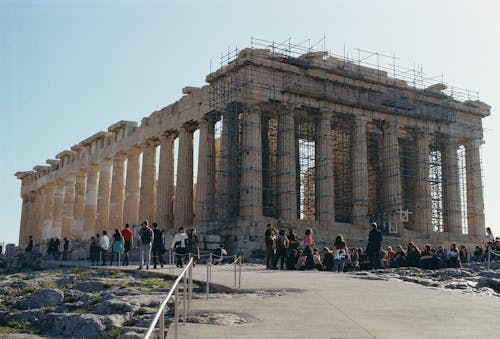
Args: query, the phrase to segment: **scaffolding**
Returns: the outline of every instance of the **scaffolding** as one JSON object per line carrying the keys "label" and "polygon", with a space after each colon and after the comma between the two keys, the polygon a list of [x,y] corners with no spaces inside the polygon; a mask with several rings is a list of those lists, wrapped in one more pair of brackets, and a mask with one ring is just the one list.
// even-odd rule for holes
{"label": "scaffolding", "polygon": [[[252,150],[262,154],[262,215],[279,219],[285,212],[282,203],[283,192],[279,184],[279,176],[292,174],[295,178],[293,213],[301,220],[320,220],[318,201],[325,198],[317,188],[328,180],[334,180],[333,209],[336,223],[353,223],[353,192],[357,183],[353,181],[353,150],[356,142],[353,121],[360,114],[369,115],[366,134],[367,158],[365,168],[368,174],[367,205],[367,221],[375,221],[385,226],[389,233],[399,233],[402,227],[428,233],[450,231],[450,227],[459,227],[462,234],[468,234],[466,153],[464,146],[468,139],[482,139],[482,131],[475,116],[457,113],[453,108],[456,102],[478,107],[479,93],[452,86],[444,82],[442,75],[429,77],[420,66],[405,67],[397,64],[397,57],[359,49],[339,55],[326,51],[324,37],[315,43],[307,40],[294,44],[291,39],[276,43],[252,37],[250,49],[229,49],[221,55],[219,69],[207,77],[210,86],[209,105],[211,110],[220,113],[221,119],[216,125],[216,161],[215,172],[217,187],[216,192],[217,222],[227,222],[238,217],[241,210],[240,191],[255,189],[241,186],[241,174],[252,169],[242,166],[242,153]],[[280,168],[279,159],[284,155],[279,152],[280,133],[288,133],[279,126],[280,114],[294,115],[294,126],[289,130],[295,134],[294,154],[296,166],[293,170]],[[261,127],[261,138],[253,144],[242,146],[242,130]],[[418,203],[430,210],[431,223],[418,230],[416,211]],[[248,122],[244,117],[250,105],[258,105],[260,110],[260,123]],[[445,138],[457,140],[456,160],[444,155],[446,151]],[[430,198],[422,203],[417,195],[422,192],[421,173],[425,173]],[[325,133],[318,123],[326,112],[332,129]],[[319,168],[327,162],[333,163],[333,173],[325,176]],[[325,152],[317,143],[325,138],[331,138],[331,149]],[[418,141],[423,132],[429,136],[429,143],[420,148]],[[455,212],[459,214],[459,225],[445,226],[451,220]],[[449,163],[457,168],[446,169]],[[447,201],[457,196],[459,201]],[[460,194],[453,194],[455,186]],[[342,105],[342,110],[334,109]]]}

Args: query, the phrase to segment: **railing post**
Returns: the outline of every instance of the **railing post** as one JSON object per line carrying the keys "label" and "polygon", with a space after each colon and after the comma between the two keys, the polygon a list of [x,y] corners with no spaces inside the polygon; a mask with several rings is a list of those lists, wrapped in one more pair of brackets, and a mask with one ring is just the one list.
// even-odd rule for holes
{"label": "railing post", "polygon": [[234,287],[236,290],[237,286],[237,260],[235,255],[235,259],[233,264],[234,266]]}
{"label": "railing post", "polygon": [[161,312],[159,328],[160,330],[160,339],[165,339],[165,309],[163,308]]}
{"label": "railing post", "polygon": [[209,263],[207,263],[206,284],[206,297],[208,301],[209,298],[209,268],[211,264]]}
{"label": "railing post", "polygon": [[239,262],[239,281],[238,288],[241,289],[241,279],[242,263],[243,257],[240,257]]}
{"label": "railing post", "polygon": [[491,257],[491,248],[488,248],[488,263],[487,268],[490,269]]}
{"label": "railing post", "polygon": [[188,281],[189,289],[188,307],[190,310],[192,298],[193,279],[192,278],[193,268],[193,264],[191,264],[189,270],[189,279]]}
{"label": "railing post", "polygon": [[209,272],[209,280],[210,282],[212,278],[211,275],[212,272],[211,271],[212,259],[213,261],[212,253],[210,253],[209,261],[209,265],[208,263],[207,267],[210,267]]}
{"label": "railing post", "polygon": [[175,319],[175,325],[174,327],[175,339],[179,338],[178,337],[178,323],[179,319],[178,314],[178,304],[177,306],[178,300],[178,286],[176,286],[175,291],[175,301],[174,305]]}
{"label": "railing post", "polygon": [[187,311],[187,307],[186,309],[187,303],[187,278],[186,274],[184,274],[183,279],[184,284],[183,299],[183,324],[186,325]]}

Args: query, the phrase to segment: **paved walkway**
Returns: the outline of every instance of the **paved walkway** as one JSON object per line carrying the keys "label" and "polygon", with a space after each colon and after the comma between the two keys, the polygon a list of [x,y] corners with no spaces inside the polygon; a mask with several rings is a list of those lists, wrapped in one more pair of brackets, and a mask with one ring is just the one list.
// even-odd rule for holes
{"label": "paved walkway", "polygon": [[[246,324],[230,326],[193,324],[179,325],[179,338],[369,338],[468,338],[495,337],[494,333],[500,333],[500,298],[481,295],[465,294],[455,291],[434,289],[397,281],[367,280],[349,275],[329,272],[273,271],[264,270],[262,266],[244,267],[242,274],[242,289],[257,290],[300,290],[283,295],[263,298],[253,296],[229,298],[194,299],[191,307],[193,311],[202,310],[236,312],[250,315],[253,320]],[[234,284],[234,272],[229,266],[215,266],[212,275],[212,282],[232,287]],[[194,279],[206,280],[206,265],[197,265],[194,270]],[[169,273],[166,268],[151,271]],[[173,327],[169,332],[168,338],[173,338]],[[137,265],[128,267],[136,269]]]}

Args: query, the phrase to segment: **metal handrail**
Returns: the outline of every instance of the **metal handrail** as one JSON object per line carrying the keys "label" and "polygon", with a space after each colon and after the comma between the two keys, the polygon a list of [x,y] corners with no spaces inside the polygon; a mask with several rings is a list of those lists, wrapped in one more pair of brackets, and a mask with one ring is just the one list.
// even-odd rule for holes
{"label": "metal handrail", "polygon": [[[177,306],[179,298],[178,295],[178,286],[182,278],[184,283],[183,312],[183,323],[186,324],[187,312],[187,308],[190,308],[192,296],[192,280],[193,262],[193,258],[190,258],[190,260],[186,266],[178,276],[166,297],[160,306],[158,311],[153,318],[149,327],[143,338],[148,339],[150,338],[158,322],[160,322],[159,326],[161,339],[165,339],[165,309],[170,298],[175,294],[174,299],[175,324],[174,328],[175,332],[175,338],[177,338],[178,332],[178,311]],[[189,288],[189,295],[186,293]],[[185,274],[188,273],[188,276]]]}
{"label": "metal handrail", "polygon": [[[228,266],[234,265],[234,286],[235,290],[236,288],[241,289],[241,274],[242,270],[243,256],[241,256],[237,257],[235,254],[234,259],[234,261]],[[210,255],[210,262],[207,262],[206,285],[206,298],[208,301],[209,297],[209,285],[212,279],[212,255]],[[226,256],[229,257],[231,256]]]}

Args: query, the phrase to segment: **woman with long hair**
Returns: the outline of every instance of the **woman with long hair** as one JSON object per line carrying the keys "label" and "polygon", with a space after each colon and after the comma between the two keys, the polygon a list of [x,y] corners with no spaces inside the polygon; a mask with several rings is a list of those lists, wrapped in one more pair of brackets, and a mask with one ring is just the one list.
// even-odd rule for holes
{"label": "woman with long hair", "polygon": [[115,229],[115,233],[113,235],[112,253],[110,265],[112,265],[116,253],[117,262],[117,266],[120,266],[120,255],[123,251],[124,246],[123,248],[124,239],[119,229]]}
{"label": "woman with long hair", "polygon": [[333,245],[334,263],[333,271],[336,272],[343,272],[345,263],[345,260],[347,257],[348,250],[343,235],[338,234],[336,238]]}

